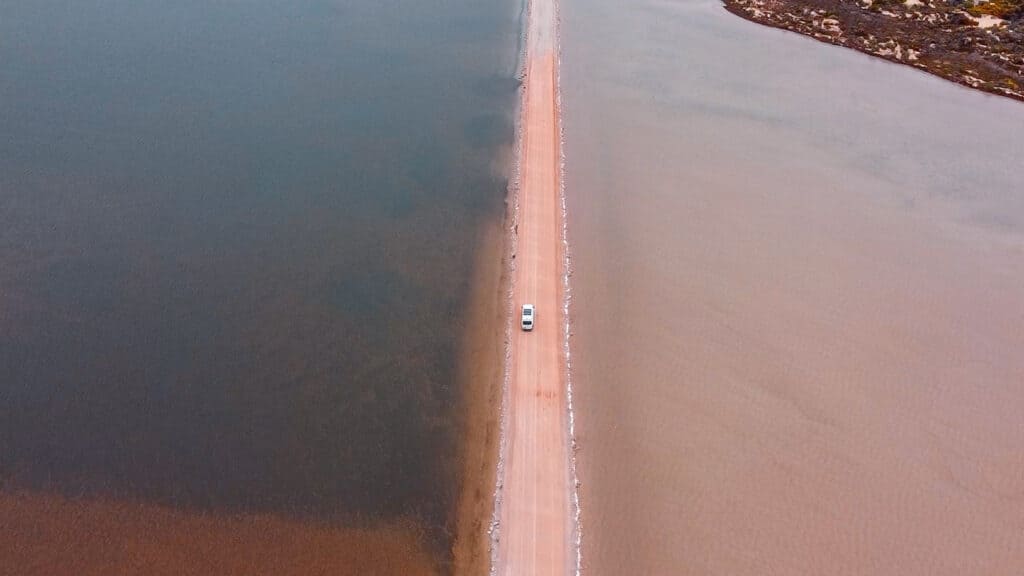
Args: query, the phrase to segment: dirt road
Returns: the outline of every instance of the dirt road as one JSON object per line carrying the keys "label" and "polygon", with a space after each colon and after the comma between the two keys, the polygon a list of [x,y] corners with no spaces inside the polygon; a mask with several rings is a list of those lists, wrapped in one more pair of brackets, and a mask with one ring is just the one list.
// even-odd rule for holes
{"label": "dirt road", "polygon": [[[570,518],[567,409],[562,348],[563,329],[562,306],[562,216],[560,200],[560,135],[556,97],[557,93],[554,0],[531,0],[527,37],[526,75],[521,127],[519,206],[513,294],[517,326],[513,335],[505,447],[496,574],[507,576],[565,575],[571,573]],[[523,303],[536,305],[536,328],[530,333],[518,329],[518,314]]]}

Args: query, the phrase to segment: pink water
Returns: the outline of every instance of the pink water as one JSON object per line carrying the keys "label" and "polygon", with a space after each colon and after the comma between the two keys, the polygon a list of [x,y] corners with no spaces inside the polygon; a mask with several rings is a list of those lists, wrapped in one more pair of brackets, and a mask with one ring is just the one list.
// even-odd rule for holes
{"label": "pink water", "polygon": [[1024,187],[1018,169],[1024,162],[1024,105],[976,93],[914,71],[747,22],[726,13],[716,2],[562,0],[562,79],[569,231],[573,260],[573,356],[585,574],[1019,574],[1024,567]]}

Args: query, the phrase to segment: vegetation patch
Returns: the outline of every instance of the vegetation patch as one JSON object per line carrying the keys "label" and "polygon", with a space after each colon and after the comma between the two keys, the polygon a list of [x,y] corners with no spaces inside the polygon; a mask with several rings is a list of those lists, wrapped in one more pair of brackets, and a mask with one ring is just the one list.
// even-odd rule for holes
{"label": "vegetation patch", "polygon": [[915,67],[970,87],[1019,100],[1024,98],[1024,0],[723,0],[726,9],[741,17],[763,24],[805,34],[821,41],[851,48],[892,61]]}

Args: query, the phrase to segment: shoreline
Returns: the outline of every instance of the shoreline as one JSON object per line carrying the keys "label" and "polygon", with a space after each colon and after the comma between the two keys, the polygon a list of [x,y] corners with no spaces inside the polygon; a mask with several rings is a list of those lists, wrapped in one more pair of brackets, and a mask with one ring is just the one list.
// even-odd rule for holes
{"label": "shoreline", "polygon": [[566,184],[565,126],[563,121],[561,80],[562,50],[559,28],[561,19],[561,6],[558,0],[553,0],[555,30],[553,35],[555,70],[554,74],[555,98],[555,112],[557,120],[556,143],[558,208],[560,221],[559,241],[562,289],[561,296],[562,334],[561,351],[563,356],[562,375],[565,395],[567,422],[565,442],[568,448],[567,464],[569,469],[570,526],[569,533],[571,552],[571,575],[578,576],[582,573],[582,529],[580,499],[580,481],[577,469],[577,453],[578,447],[575,422],[574,385],[571,348],[572,324],[572,290],[570,280],[572,276],[572,258],[569,232]]}
{"label": "shoreline", "polygon": [[501,382],[505,371],[505,326],[508,316],[504,306],[504,297],[509,285],[504,229],[507,218],[505,214],[500,219],[484,221],[478,234],[476,259],[466,325],[461,346],[460,384],[463,395],[459,412],[463,419],[460,456],[462,484],[456,511],[456,533],[453,545],[453,575],[463,576],[487,574],[490,564],[490,539],[487,528],[491,522],[493,501],[490,489],[496,483],[502,386]]}
{"label": "shoreline", "polygon": [[1024,28],[1021,23],[969,13],[943,0],[912,0],[907,3],[891,0],[867,0],[867,4],[843,0],[721,0],[725,10],[741,18],[763,25],[800,34],[821,42],[850,49],[894,63],[908,66],[966,87],[1024,102]]}
{"label": "shoreline", "polygon": [[509,63],[508,73],[519,83],[511,112],[514,139],[499,154],[494,165],[495,172],[508,179],[499,215],[484,219],[478,232],[466,327],[460,345],[460,380],[464,405],[459,412],[465,420],[462,454],[462,484],[456,513],[456,534],[453,543],[453,575],[458,576],[479,576],[492,573],[497,545],[496,517],[500,508],[500,476],[503,466],[501,455],[504,446],[506,398],[512,323],[512,280],[515,243],[514,227],[518,213],[517,204],[520,163],[522,96],[526,62],[526,25],[530,0],[521,0],[514,13],[519,30],[514,58]]}

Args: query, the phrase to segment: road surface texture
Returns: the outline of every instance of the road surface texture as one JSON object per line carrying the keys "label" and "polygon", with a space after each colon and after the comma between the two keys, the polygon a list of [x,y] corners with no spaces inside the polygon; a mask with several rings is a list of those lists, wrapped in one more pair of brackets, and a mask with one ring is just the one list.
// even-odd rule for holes
{"label": "road surface texture", "polygon": [[[528,21],[525,87],[522,107],[516,255],[512,289],[517,326],[512,338],[511,367],[505,429],[506,437],[495,573],[504,576],[570,575],[574,563],[570,543],[571,527],[567,405],[562,348],[563,337],[562,292],[563,257],[561,240],[562,216],[560,197],[560,132],[556,100],[557,82],[556,20],[553,0],[530,0]],[[524,302],[536,305],[536,327],[531,333],[518,330],[518,315]]]}

